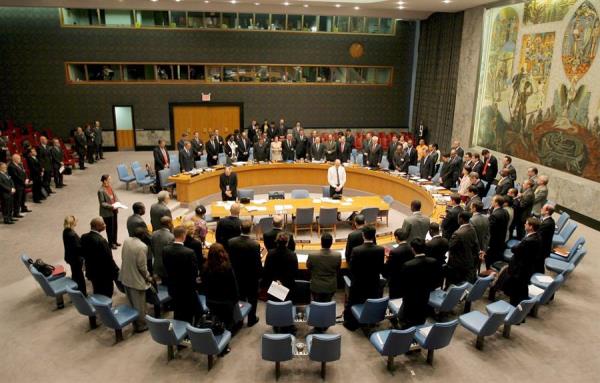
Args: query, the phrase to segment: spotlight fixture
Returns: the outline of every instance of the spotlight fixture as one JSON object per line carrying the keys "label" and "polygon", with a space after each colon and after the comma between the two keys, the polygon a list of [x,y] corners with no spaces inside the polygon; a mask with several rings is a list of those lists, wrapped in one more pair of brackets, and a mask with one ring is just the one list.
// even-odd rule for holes
{"label": "spotlight fixture", "polygon": [[356,6],[352,9],[356,10],[360,10],[360,7],[358,6]]}
{"label": "spotlight fixture", "polygon": [[335,4],[336,9],[337,8],[340,8],[342,6],[339,4]]}
{"label": "spotlight fixture", "polygon": [[304,4],[303,6],[304,8],[308,8],[310,6],[308,4]]}

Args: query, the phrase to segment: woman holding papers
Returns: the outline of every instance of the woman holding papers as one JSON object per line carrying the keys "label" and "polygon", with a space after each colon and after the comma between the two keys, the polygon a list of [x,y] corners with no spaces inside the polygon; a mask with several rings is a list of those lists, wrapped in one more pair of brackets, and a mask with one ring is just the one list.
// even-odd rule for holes
{"label": "woman holding papers", "polygon": [[107,174],[101,175],[101,186],[97,193],[100,206],[99,209],[99,213],[106,225],[107,238],[110,246],[113,250],[122,244],[117,242],[117,216],[119,208],[124,208],[125,206],[119,202],[115,192],[114,191],[111,184],[111,176]]}
{"label": "woman holding papers", "polygon": [[275,241],[275,247],[269,251],[264,264],[263,286],[269,288],[272,282],[275,282],[290,290],[286,297],[269,295],[269,300],[280,301],[290,300],[293,296],[293,292],[295,288],[295,281],[298,271],[298,259],[296,253],[288,249],[288,243],[290,238],[290,234],[285,232],[281,232],[277,234]]}

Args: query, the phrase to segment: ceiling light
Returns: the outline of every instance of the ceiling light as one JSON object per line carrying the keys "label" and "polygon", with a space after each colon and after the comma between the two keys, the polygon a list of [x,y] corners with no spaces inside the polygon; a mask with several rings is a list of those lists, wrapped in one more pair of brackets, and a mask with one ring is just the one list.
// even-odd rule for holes
{"label": "ceiling light", "polygon": [[157,2],[159,0],[150,0],[153,2]]}
{"label": "ceiling light", "polygon": [[442,2],[446,4],[448,4],[452,2],[451,0],[443,0]]}
{"label": "ceiling light", "polygon": [[261,4],[257,2],[254,3],[255,6],[259,6]]}
{"label": "ceiling light", "polygon": [[398,6],[397,8],[401,10],[406,8],[403,6]]}
{"label": "ceiling light", "polygon": [[237,0],[230,0],[231,5],[232,4],[236,4],[237,2]]}
{"label": "ceiling light", "polygon": [[342,6],[339,4],[335,4],[336,9],[337,8],[340,8]]}
{"label": "ceiling light", "polygon": [[291,4],[288,2],[284,2],[283,4],[284,6],[288,6]]}
{"label": "ceiling light", "polygon": [[397,3],[398,5],[402,5],[407,4],[403,1],[398,1]]}
{"label": "ceiling light", "polygon": [[205,5],[206,4],[210,3],[210,1],[208,0],[204,0]]}
{"label": "ceiling light", "polygon": [[355,5],[354,10],[360,10],[360,7],[356,6]]}
{"label": "ceiling light", "polygon": [[308,4],[304,4],[303,6],[304,8],[308,8],[310,6]]}

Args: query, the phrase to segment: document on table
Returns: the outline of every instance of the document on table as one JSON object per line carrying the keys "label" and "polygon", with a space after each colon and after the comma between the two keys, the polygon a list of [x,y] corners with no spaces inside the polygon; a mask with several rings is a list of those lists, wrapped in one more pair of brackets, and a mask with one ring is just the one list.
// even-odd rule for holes
{"label": "document on table", "polygon": [[267,200],[265,199],[256,199],[252,200],[252,203],[255,204],[263,204],[267,202]]}
{"label": "document on table", "polygon": [[281,300],[281,301],[285,301],[286,298],[290,290],[284,286],[280,284],[275,281],[273,281],[270,286],[267,292],[269,294]]}
{"label": "document on table", "polygon": [[114,202],[116,203],[112,204],[113,208],[122,209],[127,209],[127,206],[123,204],[120,202]]}
{"label": "document on table", "polygon": [[298,261],[299,263],[303,263],[307,262],[308,256],[308,254],[302,254],[298,253],[297,256]]}
{"label": "document on table", "polygon": [[275,210],[279,210],[277,211],[284,210],[290,210],[294,207],[291,205],[287,205],[287,204],[285,205],[276,205],[274,206]]}
{"label": "document on table", "polygon": [[246,206],[246,210],[249,212],[256,211],[266,211],[267,209],[266,207],[262,206]]}
{"label": "document on table", "polygon": [[544,293],[545,290],[538,287],[534,285],[529,285],[528,292],[530,296],[535,297],[536,297]]}
{"label": "document on table", "polygon": [[315,203],[320,203],[323,201],[320,199],[313,199],[312,202]]}
{"label": "document on table", "polygon": [[540,276],[536,276],[536,278],[539,282],[546,283],[551,283],[555,280],[550,276],[544,275],[538,275]]}
{"label": "document on table", "polygon": [[396,306],[395,307],[399,310],[402,306],[403,302],[403,298],[398,298],[396,299],[390,300],[390,305]]}

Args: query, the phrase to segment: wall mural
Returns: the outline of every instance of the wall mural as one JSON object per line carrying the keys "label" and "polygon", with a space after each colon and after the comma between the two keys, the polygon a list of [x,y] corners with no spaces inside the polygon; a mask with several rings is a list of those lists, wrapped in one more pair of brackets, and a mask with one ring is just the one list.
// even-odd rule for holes
{"label": "wall mural", "polygon": [[522,4],[490,9],[486,13],[486,24],[484,32],[484,45],[475,129],[474,144],[485,147],[600,182],[600,71],[600,65],[595,62],[600,36],[599,0],[536,0]]}

